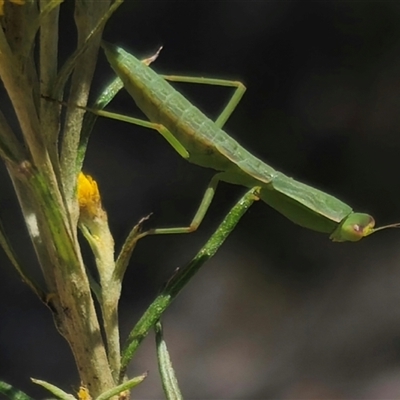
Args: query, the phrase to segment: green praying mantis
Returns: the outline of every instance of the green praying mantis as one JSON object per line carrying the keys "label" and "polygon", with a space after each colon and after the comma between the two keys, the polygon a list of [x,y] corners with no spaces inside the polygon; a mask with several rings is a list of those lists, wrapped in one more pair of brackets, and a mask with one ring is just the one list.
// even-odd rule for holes
{"label": "green praying mantis", "polygon": [[[259,198],[296,224],[315,231],[329,234],[332,241],[339,242],[350,241],[354,242],[383,229],[400,227],[400,222],[376,228],[373,216],[363,213],[355,213],[350,206],[329,194],[293,179],[273,168],[249,152],[223,130],[223,126],[238,104],[246,89],[242,83],[236,81],[178,76],[162,76],[148,66],[157,57],[159,52],[151,58],[141,61],[121,48],[104,42],[102,46],[108,61],[126,89],[142,112],[148,117],[148,121],[100,110],[87,109],[96,114],[131,123],[158,131],[181,156],[190,162],[200,166],[214,169],[218,171],[208,185],[199,207],[190,225],[185,227],[152,229],[149,234],[189,233],[196,230],[202,221],[211,203],[219,181],[240,185],[248,188],[259,187]],[[173,81],[226,86],[236,88],[233,95],[216,121],[212,121],[166,81]]]}

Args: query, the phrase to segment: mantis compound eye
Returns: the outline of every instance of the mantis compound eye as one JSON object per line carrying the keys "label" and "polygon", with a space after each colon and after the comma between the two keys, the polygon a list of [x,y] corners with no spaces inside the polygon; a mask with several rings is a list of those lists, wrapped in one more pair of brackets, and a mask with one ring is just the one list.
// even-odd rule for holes
{"label": "mantis compound eye", "polygon": [[375,224],[375,221],[373,217],[367,214],[361,213],[353,213],[344,219],[331,235],[330,237],[332,241],[337,242],[349,241],[354,242],[358,241],[376,231],[374,228]]}

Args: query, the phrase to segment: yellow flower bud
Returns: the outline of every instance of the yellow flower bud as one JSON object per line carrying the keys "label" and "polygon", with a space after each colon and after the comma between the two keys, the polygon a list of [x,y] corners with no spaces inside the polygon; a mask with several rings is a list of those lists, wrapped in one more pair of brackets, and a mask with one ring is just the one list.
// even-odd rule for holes
{"label": "yellow flower bud", "polygon": [[90,176],[86,175],[81,172],[78,177],[77,188],[77,195],[81,214],[85,214],[87,217],[91,217],[93,218],[101,214],[102,208],[101,203],[101,199],[97,184],[95,180]]}
{"label": "yellow flower bud", "polygon": [[89,393],[89,391],[86,387],[81,385],[78,392],[78,399],[81,400],[92,400],[92,398]]}

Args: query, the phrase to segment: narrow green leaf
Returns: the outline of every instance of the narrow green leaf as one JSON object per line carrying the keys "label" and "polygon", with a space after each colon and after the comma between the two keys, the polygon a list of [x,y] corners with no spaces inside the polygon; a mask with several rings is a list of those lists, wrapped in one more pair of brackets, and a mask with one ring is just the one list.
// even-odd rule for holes
{"label": "narrow green leaf", "polygon": [[[86,51],[79,53],[79,61],[75,59],[74,67],[72,72],[68,90],[68,101],[72,104],[86,105],[89,94],[89,90],[95,69],[101,36],[101,32],[107,19],[111,16],[114,7],[117,2],[110,6],[111,0],[95,2],[89,2],[85,0],[76,0],[75,5],[74,18],[77,30],[78,40],[78,47],[77,52],[83,47]],[[83,119],[85,112],[78,108],[72,108],[70,107],[66,109],[63,130],[68,133],[61,136],[60,157],[61,176],[62,176],[64,192],[67,204],[73,204],[75,196],[75,192],[77,172],[75,169]],[[57,92],[55,98],[59,98]]]}
{"label": "narrow green leaf", "polygon": [[48,390],[58,398],[62,400],[76,400],[76,398],[72,395],[65,392],[61,389],[56,386],[49,383],[45,381],[32,378],[31,377],[32,382],[41,386]]}
{"label": "narrow green leaf", "polygon": [[44,19],[57,7],[66,0],[50,0],[41,10],[38,20],[37,25],[40,26],[41,26]]}
{"label": "narrow green leaf", "polygon": [[133,228],[128,235],[121,249],[117,258],[115,268],[114,275],[114,279],[116,279],[121,282],[129,262],[130,258],[138,240],[145,236],[147,232],[141,233],[142,224],[151,216],[143,217]]}
{"label": "narrow green leaf", "polygon": [[35,400],[23,392],[18,389],[15,388],[11,385],[3,381],[0,381],[0,393],[4,395],[8,398],[12,400]]}
{"label": "narrow green leaf", "polygon": [[0,157],[4,160],[16,164],[20,163],[27,158],[27,154],[22,145],[18,140],[14,134],[3,113],[0,110]]}
{"label": "narrow green leaf", "polygon": [[252,188],[239,200],[229,212],[217,229],[200,251],[187,266],[181,269],[178,268],[169,280],[160,294],[150,305],[130,333],[125,347],[122,353],[121,364],[120,381],[123,380],[128,365],[140,344],[165,311],[180,292],[184,288],[205,262],[215,255],[217,251],[234,229],[241,218],[252,204],[258,198],[259,188]]}
{"label": "narrow green leaf", "polygon": [[[86,150],[90,135],[92,131],[94,125],[98,117],[96,114],[89,112],[85,114],[83,122],[79,145],[78,147],[77,158],[76,173],[80,172],[82,168],[83,162],[85,156]],[[123,84],[121,80],[117,77],[104,89],[94,103],[91,108],[101,110],[109,104],[119,91],[123,88]]]}
{"label": "narrow green leaf", "polygon": [[125,0],[115,0],[115,1],[105,14],[102,17],[94,29],[90,33],[86,39],[83,45],[78,48],[69,58],[64,65],[59,73],[53,94],[54,96],[60,95],[64,87],[67,80],[77,63],[78,58],[82,55],[91,41],[94,35],[96,35],[104,26],[107,21],[116,10],[123,2]]}
{"label": "narrow green leaf", "polygon": [[112,397],[113,396],[117,395],[124,391],[129,390],[140,384],[147,376],[147,373],[145,373],[141,375],[126,381],[123,383],[103,393],[95,399],[98,400],[106,400]]}
{"label": "narrow green leaf", "polygon": [[[59,33],[59,18],[60,4],[63,0],[51,0],[46,4],[41,0],[41,12],[37,19],[37,26],[40,26],[39,39],[39,62],[40,68],[38,72],[40,77],[40,89],[37,95],[39,97],[43,95],[50,95],[58,72],[58,55]],[[53,139],[58,136],[60,127],[60,114],[59,105],[55,103],[51,103],[42,98],[39,110],[41,124],[47,128],[43,130],[43,135],[53,166],[58,166],[59,161],[58,146],[58,141]],[[59,168],[55,167],[58,181],[60,179],[59,172]]]}
{"label": "narrow green leaf", "polygon": [[179,387],[175,372],[173,368],[172,364],[165,340],[163,338],[163,329],[160,321],[155,324],[156,339],[156,343],[158,363],[160,373],[163,387],[165,395],[168,400],[179,400],[183,399]]}
{"label": "narrow green leaf", "polygon": [[0,220],[0,245],[3,249],[12,264],[20,275],[23,280],[43,302],[46,302],[46,297],[45,292],[40,286],[34,279],[30,277],[25,269],[19,261],[7,237],[2,224]]}

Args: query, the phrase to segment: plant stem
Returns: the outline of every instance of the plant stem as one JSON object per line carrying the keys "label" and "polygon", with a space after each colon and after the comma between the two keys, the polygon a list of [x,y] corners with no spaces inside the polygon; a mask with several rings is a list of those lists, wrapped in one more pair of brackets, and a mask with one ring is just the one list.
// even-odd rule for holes
{"label": "plant stem", "polygon": [[252,188],[241,198],[229,212],[217,229],[199,252],[186,267],[176,270],[172,277],[168,280],[162,291],[150,305],[133,329],[129,335],[125,348],[122,353],[120,379],[120,383],[124,378],[127,367],[130,361],[134,355],[139,345],[179,293],[207,260],[214,256],[217,251],[235,227],[247,210],[257,198],[258,188]]}

